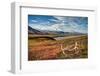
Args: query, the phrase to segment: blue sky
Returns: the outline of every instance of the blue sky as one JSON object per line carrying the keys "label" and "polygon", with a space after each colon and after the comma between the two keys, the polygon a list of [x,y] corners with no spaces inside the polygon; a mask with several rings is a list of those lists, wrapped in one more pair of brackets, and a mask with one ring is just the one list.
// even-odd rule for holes
{"label": "blue sky", "polygon": [[84,17],[72,16],[55,16],[41,15],[28,15],[28,25],[35,29],[39,30],[43,30],[56,31],[70,32],[74,32],[87,33],[88,27],[88,17]]}

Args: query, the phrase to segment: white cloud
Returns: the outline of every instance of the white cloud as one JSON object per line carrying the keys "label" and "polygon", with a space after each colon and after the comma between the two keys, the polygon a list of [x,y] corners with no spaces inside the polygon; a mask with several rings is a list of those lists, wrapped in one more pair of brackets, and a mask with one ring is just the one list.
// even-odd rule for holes
{"label": "white cloud", "polygon": [[57,19],[63,21],[61,20],[65,20],[65,17],[58,16],[60,17],[56,16],[54,17],[57,18]]}
{"label": "white cloud", "polygon": [[37,22],[37,20],[30,20],[33,22]]}
{"label": "white cloud", "polygon": [[41,30],[45,30],[56,31],[61,31],[60,26],[58,24],[50,25],[52,26],[40,25],[34,24],[30,24],[28,25],[35,29]]}

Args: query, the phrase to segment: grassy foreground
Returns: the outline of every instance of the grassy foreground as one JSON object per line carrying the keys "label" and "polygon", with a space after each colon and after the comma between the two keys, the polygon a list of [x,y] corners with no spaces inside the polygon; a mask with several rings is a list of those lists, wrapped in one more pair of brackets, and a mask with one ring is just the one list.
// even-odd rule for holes
{"label": "grassy foreground", "polygon": [[[88,44],[87,46],[88,42],[88,39],[86,35],[82,36],[80,36],[68,38],[67,37],[63,39],[59,40],[53,40],[46,38],[33,38],[35,37],[31,38],[28,38],[28,59],[29,61],[34,60],[47,60],[51,59],[49,60],[56,59],[72,59],[83,58],[87,58],[88,56]],[[68,51],[70,50],[64,50],[64,54],[62,51],[61,47],[62,45],[62,48],[66,48],[67,47],[68,49],[72,49],[74,50]],[[75,50],[73,48],[75,47],[75,43],[76,41],[78,45],[78,49]]]}

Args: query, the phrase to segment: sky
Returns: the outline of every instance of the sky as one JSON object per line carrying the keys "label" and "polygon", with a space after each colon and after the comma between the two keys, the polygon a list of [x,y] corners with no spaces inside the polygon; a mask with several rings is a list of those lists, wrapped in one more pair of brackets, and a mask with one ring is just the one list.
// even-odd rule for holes
{"label": "sky", "polygon": [[35,29],[40,30],[56,31],[71,32],[72,32],[87,33],[88,29],[88,17],[84,17],[72,16],[57,16],[43,15],[28,15],[28,26],[30,26]]}

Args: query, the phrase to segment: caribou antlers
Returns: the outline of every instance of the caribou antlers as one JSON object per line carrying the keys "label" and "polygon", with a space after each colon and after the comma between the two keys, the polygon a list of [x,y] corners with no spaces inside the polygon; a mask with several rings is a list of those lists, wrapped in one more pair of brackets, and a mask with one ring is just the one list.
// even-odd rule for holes
{"label": "caribou antlers", "polygon": [[62,43],[61,45],[61,50],[64,55],[67,56],[67,53],[66,55],[65,50],[68,50],[68,47],[64,48],[62,47]]}
{"label": "caribou antlers", "polygon": [[64,48],[63,47],[62,43],[61,46],[61,50],[64,56],[65,55],[67,58],[68,54],[64,52],[66,51],[71,52],[73,51],[76,55],[77,54],[80,52],[78,51],[79,47],[78,42],[75,42],[74,47],[72,48],[69,47],[71,46],[68,46]]}

